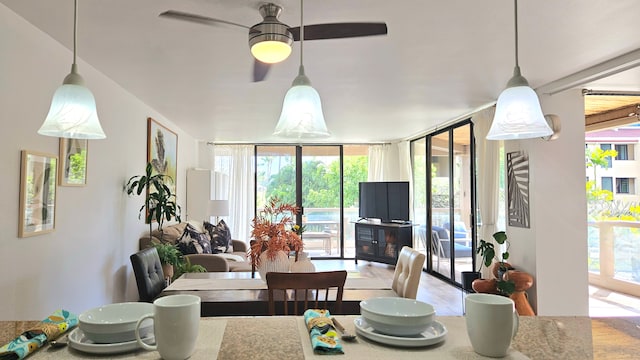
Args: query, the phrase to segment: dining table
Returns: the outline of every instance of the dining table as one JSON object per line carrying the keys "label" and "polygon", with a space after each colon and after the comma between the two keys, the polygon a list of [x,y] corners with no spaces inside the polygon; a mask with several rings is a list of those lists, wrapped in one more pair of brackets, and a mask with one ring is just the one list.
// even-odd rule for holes
{"label": "dining table", "polygon": [[[205,317],[216,316],[252,316],[269,315],[268,306],[268,289],[265,281],[259,278],[259,274],[255,274],[256,278],[252,278],[250,272],[208,272],[206,273],[185,273],[163,290],[160,296],[180,294],[191,294],[201,297],[201,316]],[[360,314],[360,301],[375,297],[397,297],[396,293],[391,289],[391,283],[380,279],[365,277],[358,272],[347,272],[342,301],[342,309],[339,313],[345,315],[353,315]],[[330,290],[328,308],[336,313],[334,295],[335,290]]]}
{"label": "dining table", "polygon": [[[324,358],[329,360],[334,355],[321,355],[314,353],[303,316],[261,316],[257,317],[215,317],[201,318],[195,352],[189,359],[196,360],[229,359],[288,360]],[[593,359],[590,317],[535,317],[520,317],[520,326],[505,359],[548,359],[578,360]],[[354,342],[341,341],[344,353],[334,357],[343,360],[360,359],[459,359],[469,360],[486,358],[474,352],[466,332],[466,325],[464,316],[436,316],[436,320],[444,330],[437,342],[427,346],[414,346],[410,344],[394,345],[358,332]],[[109,352],[109,344],[102,344],[102,348],[77,350],[73,343],[63,348],[54,348],[47,345],[31,354],[27,359],[41,360],[58,359],[160,359],[158,352],[136,349],[120,354]],[[348,331],[355,332],[360,317],[356,315],[335,315]],[[0,322],[0,326],[6,326],[6,322]]]}

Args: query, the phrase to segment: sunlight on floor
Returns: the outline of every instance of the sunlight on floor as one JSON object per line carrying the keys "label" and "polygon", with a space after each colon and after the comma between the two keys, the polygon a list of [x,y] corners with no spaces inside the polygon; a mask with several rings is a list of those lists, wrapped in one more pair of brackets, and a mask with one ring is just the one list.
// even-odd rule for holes
{"label": "sunlight on floor", "polygon": [[598,288],[593,286],[589,286],[589,317],[619,317],[623,316],[627,317],[632,316],[640,316],[640,299],[629,295],[614,292],[609,290]]}

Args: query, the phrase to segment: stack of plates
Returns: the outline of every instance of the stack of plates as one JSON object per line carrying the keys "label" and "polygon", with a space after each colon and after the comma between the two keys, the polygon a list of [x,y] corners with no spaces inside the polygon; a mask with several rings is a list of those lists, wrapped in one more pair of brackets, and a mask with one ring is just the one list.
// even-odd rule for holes
{"label": "stack of plates", "polygon": [[361,301],[360,306],[362,316],[354,321],[356,332],[362,336],[374,341],[395,346],[414,347],[429,346],[443,341],[447,333],[447,329],[439,322],[435,320],[435,310],[432,305],[422,302],[410,299],[395,297],[380,297]]}
{"label": "stack of plates", "polygon": [[368,324],[364,318],[360,317],[354,320],[355,329],[357,334],[370,340],[389,345],[404,347],[422,347],[436,344],[444,341],[447,334],[447,330],[443,324],[436,320],[431,323],[428,328],[421,333],[414,335],[400,336],[388,335],[378,331]]}
{"label": "stack of plates", "polygon": [[[138,319],[147,314],[153,313],[153,305],[149,303],[126,302],[107,305],[92,309],[81,313],[79,317],[79,327],[73,330],[69,335],[69,343],[72,348],[85,352],[97,354],[111,354],[137,350],[139,346],[135,337],[135,329]],[[141,323],[139,333],[145,343],[154,343],[152,320],[148,319]]]}

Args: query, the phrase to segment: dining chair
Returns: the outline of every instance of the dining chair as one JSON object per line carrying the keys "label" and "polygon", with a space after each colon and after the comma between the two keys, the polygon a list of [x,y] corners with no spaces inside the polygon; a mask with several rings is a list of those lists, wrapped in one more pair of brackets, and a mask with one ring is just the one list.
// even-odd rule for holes
{"label": "dining chair", "polygon": [[200,265],[204,267],[208,272],[229,272],[230,270],[229,263],[224,257],[213,254],[190,254],[183,256],[193,265]]}
{"label": "dining chair", "polygon": [[426,258],[424,254],[408,246],[405,246],[401,249],[395,269],[392,284],[392,289],[400,296],[405,298],[416,299],[418,289],[424,263]]}
{"label": "dining chair", "polygon": [[153,302],[155,298],[159,295],[166,286],[162,265],[156,247],[151,247],[142,250],[130,256],[130,260],[132,265],[137,284],[140,301],[149,302]]}
{"label": "dining chair", "polygon": [[[266,273],[266,281],[268,289],[269,311],[270,315],[276,315],[276,297],[282,305],[284,315],[289,315],[290,308],[293,308],[292,315],[299,315],[311,306],[313,308],[329,309],[330,297],[330,289],[332,296],[335,292],[334,304],[331,309],[333,313],[339,314],[342,313],[342,301],[344,286],[346,279],[348,273],[344,270],[337,271],[295,273],[272,272]],[[288,293],[292,289],[292,296]]]}

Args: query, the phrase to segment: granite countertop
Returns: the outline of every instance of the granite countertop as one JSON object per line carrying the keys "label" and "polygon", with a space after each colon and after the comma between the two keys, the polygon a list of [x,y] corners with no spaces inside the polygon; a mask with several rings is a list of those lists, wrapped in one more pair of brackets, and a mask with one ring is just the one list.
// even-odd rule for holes
{"label": "granite countertop", "polygon": [[[506,359],[609,359],[632,358],[637,355],[640,347],[640,332],[636,323],[609,318],[603,319],[591,319],[587,317],[521,317],[519,330]],[[302,317],[242,317],[202,318],[196,351],[190,359],[307,359],[326,356],[313,354]],[[345,353],[340,359],[409,359],[430,357],[440,359],[484,359],[472,351],[466,332],[464,317],[444,317],[436,318],[445,325],[449,332],[444,343],[424,348],[403,348],[386,346],[360,337],[356,343],[343,343]],[[27,359],[91,359],[95,358],[134,359],[159,359],[158,353],[140,350],[130,353],[104,356],[83,353],[70,348],[52,349],[46,346],[31,355]],[[37,322],[5,321],[0,323],[0,343],[4,344]],[[336,316],[348,330],[354,331],[353,320],[358,316]],[[622,341],[626,344],[607,347],[608,341]],[[592,346],[592,323],[594,328],[593,343],[599,346]],[[607,356],[615,350],[616,358]]]}

